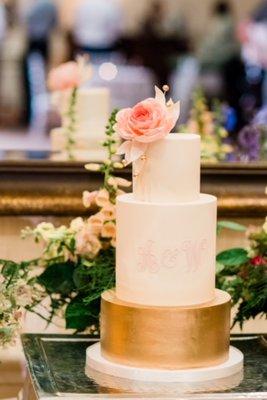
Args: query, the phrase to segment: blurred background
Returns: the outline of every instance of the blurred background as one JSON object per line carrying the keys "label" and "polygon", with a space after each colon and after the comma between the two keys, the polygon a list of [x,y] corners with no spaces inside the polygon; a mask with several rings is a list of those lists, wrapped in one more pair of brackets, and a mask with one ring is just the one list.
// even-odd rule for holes
{"label": "blurred background", "polygon": [[[107,86],[111,92],[112,108],[130,106],[148,96],[153,96],[153,85],[170,84],[171,95],[182,102],[181,125],[188,120],[192,101],[192,94],[196,88],[201,87],[208,102],[215,98],[227,107],[228,123],[227,129],[233,142],[237,139],[238,132],[257,118],[267,124],[267,45],[267,1],[257,0],[202,0],[201,4],[194,0],[99,0],[2,0],[0,4],[0,150],[25,149],[50,150],[49,131],[61,123],[52,108],[46,85],[47,72],[54,66],[74,58],[78,54],[89,53],[94,67],[94,74],[90,86]],[[254,27],[255,34],[248,38],[248,24]]]}

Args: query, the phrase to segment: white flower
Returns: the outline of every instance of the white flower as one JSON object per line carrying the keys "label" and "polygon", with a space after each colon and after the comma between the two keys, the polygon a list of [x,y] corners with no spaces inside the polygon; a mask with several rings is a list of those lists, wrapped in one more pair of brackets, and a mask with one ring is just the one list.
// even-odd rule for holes
{"label": "white flower", "polygon": [[81,78],[81,82],[84,83],[91,79],[91,78],[93,74],[93,69],[92,64],[88,63],[89,59],[90,58],[86,55],[81,55],[77,57],[77,63],[79,71]]}
{"label": "white flower", "polygon": [[12,307],[12,305],[9,299],[2,293],[1,295],[0,293],[0,311],[3,312],[4,312]]}
{"label": "white flower", "polygon": [[24,283],[26,282],[22,283],[18,286],[15,292],[15,296],[17,305],[21,307],[24,307],[30,304],[32,300],[32,288],[29,286]]}
{"label": "white flower", "polygon": [[40,236],[43,240],[47,242],[53,240],[63,240],[66,234],[67,234],[67,229],[65,225],[61,226],[58,228],[54,227],[54,225],[50,223],[42,222],[44,223],[39,224],[34,231],[34,233],[38,236]]}
{"label": "white flower", "polygon": [[110,177],[107,182],[109,183],[107,184],[115,188],[116,190],[117,188],[117,182],[115,177]]}
{"label": "white flower", "polygon": [[125,179],[124,178],[116,177],[115,179],[117,186],[124,187],[130,187],[132,184],[132,182]]}
{"label": "white flower", "polygon": [[85,165],[85,169],[91,171],[95,172],[100,170],[101,166],[102,165],[94,163],[90,163]]}
{"label": "white flower", "polygon": [[36,228],[35,227],[35,232],[41,235],[45,234],[46,232],[50,232],[54,230],[55,228],[53,224],[51,223],[43,222],[39,224],[38,224]]}
{"label": "white flower", "polygon": [[83,228],[85,223],[83,219],[80,217],[77,218],[71,221],[70,225],[70,229],[75,232],[77,232]]}
{"label": "white flower", "polygon": [[124,167],[124,165],[120,162],[114,162],[113,166],[115,167],[113,168],[119,169],[123,169]]}

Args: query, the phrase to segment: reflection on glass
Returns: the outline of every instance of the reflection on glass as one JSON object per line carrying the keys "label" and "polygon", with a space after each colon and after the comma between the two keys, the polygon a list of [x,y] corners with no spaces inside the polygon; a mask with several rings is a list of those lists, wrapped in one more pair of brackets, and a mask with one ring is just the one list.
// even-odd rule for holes
{"label": "reflection on glass", "polygon": [[[92,78],[85,86],[86,90],[97,87],[106,88],[110,93],[110,110],[130,106],[145,98],[153,96],[153,88],[155,84],[161,87],[165,84],[170,84],[172,97],[181,99],[182,107],[179,125],[189,126],[194,112],[194,101],[197,91],[201,88],[209,113],[216,113],[220,104],[222,118],[219,123],[228,133],[226,144],[233,147],[234,151],[228,161],[254,161],[267,159],[267,7],[267,1],[242,0],[242,10],[233,0],[223,1],[214,0],[201,5],[195,0],[176,2],[169,0],[139,0],[135,2],[128,0],[8,0],[0,3],[0,149],[2,158],[5,150],[32,151],[31,156],[40,158],[40,152],[51,152],[51,130],[62,126],[60,115],[53,105],[52,97],[47,88],[47,75],[50,69],[64,62],[75,59],[78,54],[88,54],[94,69]],[[207,120],[212,115],[203,113],[202,117]]]}

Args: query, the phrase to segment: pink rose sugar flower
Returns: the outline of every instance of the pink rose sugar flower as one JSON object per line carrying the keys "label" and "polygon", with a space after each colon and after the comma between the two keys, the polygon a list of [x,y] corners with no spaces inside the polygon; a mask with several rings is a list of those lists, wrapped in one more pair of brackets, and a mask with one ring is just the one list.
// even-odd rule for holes
{"label": "pink rose sugar flower", "polygon": [[123,109],[117,113],[114,129],[121,138],[125,139],[125,142],[118,148],[118,154],[125,154],[125,161],[128,164],[140,158],[145,152],[149,143],[162,139],[170,133],[175,126],[180,114],[180,102],[174,103],[170,100],[167,104],[166,101],[165,95],[159,88],[155,87],[156,94],[155,98],[149,98],[139,103],[132,108]]}
{"label": "pink rose sugar flower", "polygon": [[92,73],[92,69],[90,65],[91,64],[87,64],[87,59],[84,57],[80,57],[75,61],[71,61],[61,65],[51,70],[48,76],[48,88],[52,91],[63,91],[72,89],[77,88],[90,79]]}

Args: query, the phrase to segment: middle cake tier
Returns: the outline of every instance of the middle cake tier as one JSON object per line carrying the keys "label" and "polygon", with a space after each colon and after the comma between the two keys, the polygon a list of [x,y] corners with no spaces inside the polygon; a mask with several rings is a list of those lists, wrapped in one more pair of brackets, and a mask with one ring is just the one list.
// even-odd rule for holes
{"label": "middle cake tier", "polygon": [[117,197],[117,242],[116,265],[116,294],[118,299],[137,304],[157,306],[182,306],[203,304],[212,301],[215,295],[216,228],[217,210],[217,198],[211,195],[201,194],[199,200],[183,203],[148,203],[135,200],[131,193]]}

